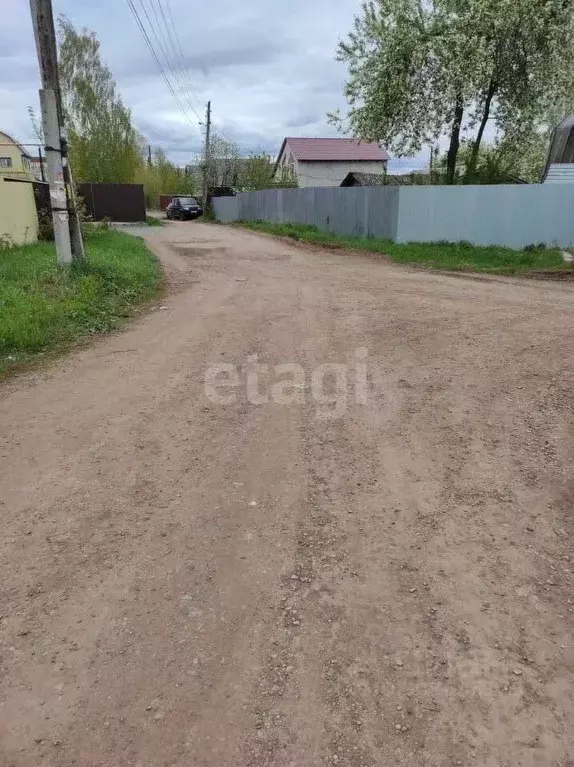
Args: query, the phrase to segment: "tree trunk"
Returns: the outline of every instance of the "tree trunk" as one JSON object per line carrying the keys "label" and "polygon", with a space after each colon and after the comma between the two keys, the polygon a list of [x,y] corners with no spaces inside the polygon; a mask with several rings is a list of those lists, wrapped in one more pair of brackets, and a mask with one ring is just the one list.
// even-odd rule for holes
{"label": "tree trunk", "polygon": [[450,185],[454,184],[455,178],[456,165],[457,157],[460,146],[460,133],[464,111],[464,107],[462,101],[462,97],[458,96],[456,101],[452,126],[450,144],[447,156],[447,173],[446,182]]}
{"label": "tree trunk", "polygon": [[491,79],[488,90],[485,98],[483,115],[477,135],[473,147],[468,167],[466,173],[466,180],[471,182],[475,175],[479,156],[480,148],[484,133],[490,114],[492,102],[497,89],[497,85],[495,81]]}

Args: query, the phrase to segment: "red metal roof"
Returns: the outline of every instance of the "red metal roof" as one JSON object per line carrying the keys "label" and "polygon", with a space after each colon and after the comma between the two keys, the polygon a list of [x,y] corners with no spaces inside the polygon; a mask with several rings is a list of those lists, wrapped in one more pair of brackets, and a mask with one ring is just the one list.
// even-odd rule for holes
{"label": "red metal roof", "polygon": [[376,143],[364,142],[346,138],[297,138],[289,137],[284,140],[279,157],[283,155],[286,145],[288,145],[294,157],[299,161],[361,161],[382,162],[389,159],[387,152]]}

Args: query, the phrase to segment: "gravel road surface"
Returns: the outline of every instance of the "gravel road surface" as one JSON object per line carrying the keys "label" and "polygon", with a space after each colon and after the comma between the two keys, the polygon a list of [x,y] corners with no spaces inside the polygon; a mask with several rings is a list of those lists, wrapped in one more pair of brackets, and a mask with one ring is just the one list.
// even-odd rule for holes
{"label": "gravel road surface", "polygon": [[[171,291],[162,303],[121,332],[5,383],[0,389],[0,514],[0,766],[5,767],[442,767],[574,767],[574,380],[574,286],[566,284],[439,274],[399,267],[358,253],[315,251],[244,231],[192,222],[147,231],[146,236],[168,270]],[[269,366],[255,382],[256,363]]]}

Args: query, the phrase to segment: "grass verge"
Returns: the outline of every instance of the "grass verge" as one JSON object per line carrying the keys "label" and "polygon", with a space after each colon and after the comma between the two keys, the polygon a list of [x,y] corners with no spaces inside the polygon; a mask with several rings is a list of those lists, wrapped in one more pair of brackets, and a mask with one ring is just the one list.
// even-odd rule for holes
{"label": "grass verge", "polygon": [[146,223],[148,226],[155,227],[163,227],[164,225],[164,220],[158,218],[153,216],[148,215],[146,218]]}
{"label": "grass verge", "polygon": [[466,242],[407,243],[399,244],[389,240],[341,236],[320,231],[316,227],[296,224],[277,224],[260,221],[254,222],[239,222],[241,226],[251,229],[314,244],[346,248],[377,253],[387,256],[392,260],[399,263],[449,271],[470,271],[503,274],[522,274],[536,270],[564,270],[572,266],[565,263],[559,250],[539,247],[530,248],[521,251],[495,246],[475,246]]}
{"label": "grass verge", "polygon": [[57,267],[54,243],[39,243],[0,250],[0,377],[23,363],[64,348],[79,338],[109,331],[118,327],[125,318],[131,316],[138,305],[151,299],[159,292],[162,281],[161,267],[142,240],[121,232],[111,230],[92,233],[86,239],[86,258],[80,263],[67,267]]}

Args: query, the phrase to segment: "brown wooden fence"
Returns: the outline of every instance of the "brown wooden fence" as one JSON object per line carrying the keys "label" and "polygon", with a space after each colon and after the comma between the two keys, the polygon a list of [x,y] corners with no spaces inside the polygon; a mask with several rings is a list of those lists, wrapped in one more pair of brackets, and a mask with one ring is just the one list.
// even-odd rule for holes
{"label": "brown wooden fence", "polygon": [[90,183],[85,183],[78,186],[79,195],[83,198],[87,215],[97,221],[108,218],[112,221],[121,222],[137,222],[146,220],[145,200],[143,186],[138,184]]}

